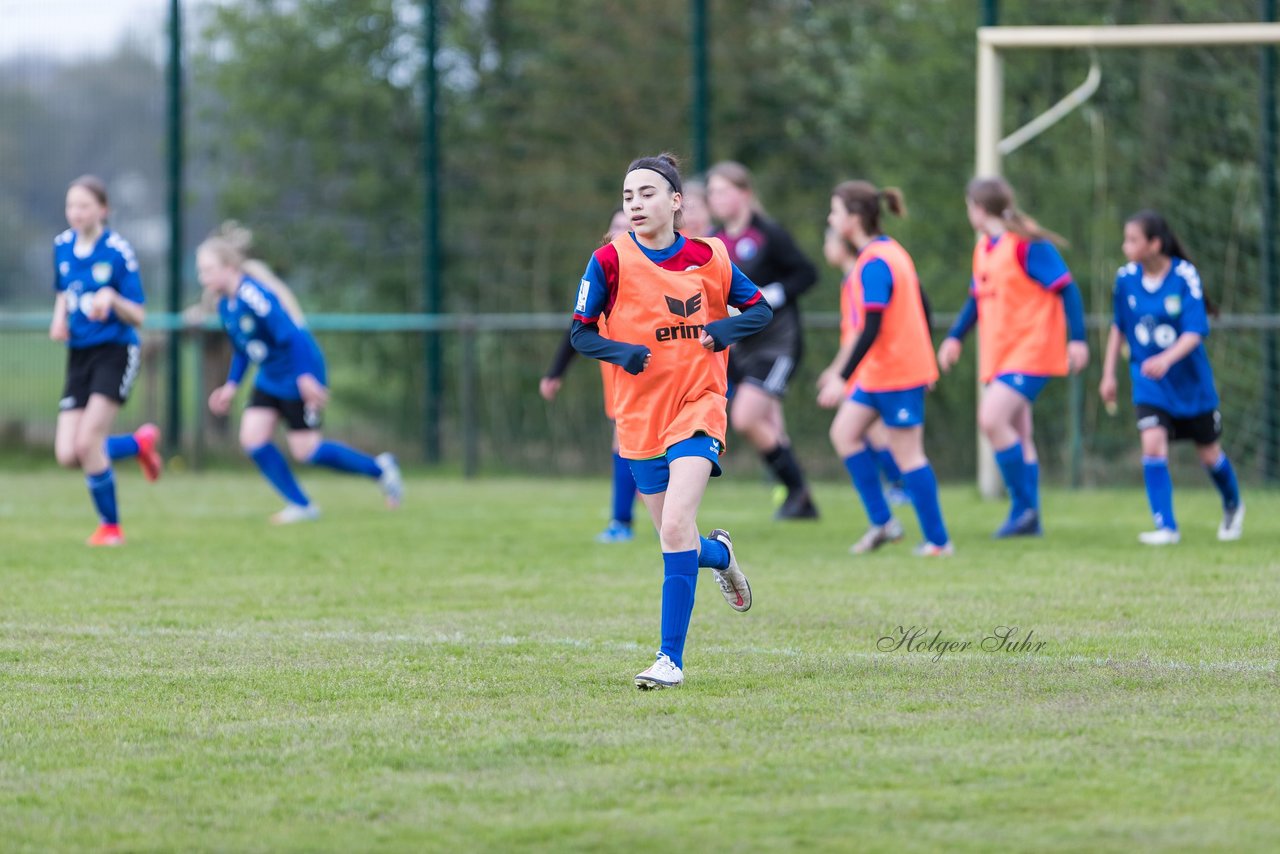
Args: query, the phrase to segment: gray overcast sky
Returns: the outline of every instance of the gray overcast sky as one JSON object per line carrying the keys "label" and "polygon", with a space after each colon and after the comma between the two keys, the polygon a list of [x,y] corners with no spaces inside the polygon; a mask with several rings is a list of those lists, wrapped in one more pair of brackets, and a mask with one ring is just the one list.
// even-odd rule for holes
{"label": "gray overcast sky", "polygon": [[0,58],[23,54],[45,54],[65,58],[109,52],[125,34],[136,34],[149,43],[158,43],[167,22],[168,0],[0,0]]}

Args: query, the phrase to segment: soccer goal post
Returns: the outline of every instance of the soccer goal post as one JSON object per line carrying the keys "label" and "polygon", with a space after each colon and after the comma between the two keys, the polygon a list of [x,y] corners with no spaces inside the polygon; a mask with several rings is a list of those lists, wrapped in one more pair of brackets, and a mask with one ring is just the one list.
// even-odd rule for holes
{"label": "soccer goal post", "polygon": [[[1276,200],[1274,51],[1231,51],[1243,47],[1266,47],[1280,44],[1280,22],[1111,26],[990,26],[977,29],[976,175],[1005,175],[1005,159],[1096,98],[1109,101],[1109,106],[1089,107],[1083,137],[1092,134],[1092,155],[1082,155],[1074,171],[1096,173],[1094,195],[1106,201],[1095,203],[1091,224],[1082,227],[1091,242],[1106,242],[1105,249],[1093,248],[1093,255],[1115,258],[1121,221],[1109,222],[1124,207],[1178,204],[1174,186],[1161,193],[1116,174],[1133,163],[1129,150],[1141,150],[1148,140],[1126,124],[1128,135],[1117,143],[1114,116],[1127,109],[1139,112],[1135,92],[1140,86],[1135,64],[1115,63],[1109,75],[1104,55],[1144,53],[1151,49],[1214,49],[1212,63],[1178,58],[1167,62],[1179,76],[1166,87],[1169,114],[1181,105],[1168,103],[1190,87],[1207,102],[1232,100],[1237,126],[1247,98],[1252,110],[1252,152],[1240,141],[1224,142],[1229,133],[1187,128],[1171,118],[1163,135],[1201,133],[1200,147],[1212,153],[1216,146],[1235,146],[1216,163],[1203,163],[1199,157],[1184,157],[1187,172],[1240,174],[1252,168],[1252,184],[1235,195],[1248,198],[1226,212],[1236,225],[1258,221],[1256,246],[1258,269],[1241,270],[1240,262],[1230,258],[1227,273],[1249,283],[1258,299],[1228,306],[1228,310],[1271,316],[1277,312],[1275,239]],[[1081,83],[1047,108],[1043,107],[1016,131],[1005,136],[1006,64],[1020,54],[1019,80],[1040,75],[1046,64],[1064,65],[1052,57],[1073,51],[1082,54],[1075,64],[1090,63]],[[1276,413],[1280,400],[1275,331],[1256,333],[1261,397],[1249,414],[1266,422],[1255,428],[1257,456],[1267,477],[1275,477],[1274,447],[1280,432]],[[990,447],[979,433],[978,485],[983,497],[997,497],[1003,488]],[[1221,75],[1222,97],[1198,92],[1203,78]],[[1105,283],[1094,282],[1094,312],[1102,311],[1097,302]],[[1054,159],[1041,148],[1026,160]],[[1089,269],[1094,278],[1103,279],[1101,262]],[[1095,346],[1091,367],[1095,369],[1101,355]],[[1018,106],[1026,120],[1028,96]],[[1052,165],[1067,171],[1060,156]],[[1144,64],[1142,86],[1150,81]],[[1177,188],[1189,196],[1185,182]],[[1033,64],[1025,56],[1042,58]],[[1118,155],[1120,143],[1129,147]]]}

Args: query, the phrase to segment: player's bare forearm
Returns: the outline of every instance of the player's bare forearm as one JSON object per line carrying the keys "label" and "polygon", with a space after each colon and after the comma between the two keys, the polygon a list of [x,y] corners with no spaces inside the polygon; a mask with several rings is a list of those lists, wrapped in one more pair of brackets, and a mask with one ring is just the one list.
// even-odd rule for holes
{"label": "player's bare forearm", "polygon": [[1121,346],[1121,333],[1113,324],[1109,329],[1103,365],[1103,376],[1114,378]]}

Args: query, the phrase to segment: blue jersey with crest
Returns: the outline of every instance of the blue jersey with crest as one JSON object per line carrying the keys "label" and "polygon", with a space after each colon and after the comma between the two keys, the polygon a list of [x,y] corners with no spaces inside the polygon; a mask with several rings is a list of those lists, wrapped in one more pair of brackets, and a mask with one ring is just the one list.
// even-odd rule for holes
{"label": "blue jersey with crest", "polygon": [[1141,265],[1131,263],[1118,270],[1113,299],[1114,324],[1126,337],[1130,351],[1130,367],[1134,403],[1156,407],[1177,418],[1190,418],[1216,409],[1219,401],[1204,343],[1171,367],[1160,381],[1145,378],[1140,371],[1142,363],[1172,346],[1182,333],[1191,332],[1207,338],[1209,329],[1199,272],[1189,261],[1173,257],[1169,270],[1157,285],[1144,285]]}
{"label": "blue jersey with crest", "polygon": [[68,228],[54,239],[54,290],[65,297],[69,334],[68,346],[77,349],[109,344],[137,345],[139,341],[137,329],[122,321],[113,310],[104,321],[91,320],[85,312],[91,305],[97,291],[106,287],[114,288],[123,298],[139,304],[145,303],[136,257],[130,245],[124,238],[108,229],[103,231],[87,256],[81,257],[75,252],[76,232]]}
{"label": "blue jersey with crest", "polygon": [[302,374],[311,374],[322,384],[326,383],[325,369],[322,354],[310,333],[297,325],[271,289],[246,275],[238,286],[234,297],[220,299],[218,308],[222,324],[235,350],[228,381],[239,383],[250,361],[259,366],[254,386],[275,397],[292,400],[300,399],[296,381]]}

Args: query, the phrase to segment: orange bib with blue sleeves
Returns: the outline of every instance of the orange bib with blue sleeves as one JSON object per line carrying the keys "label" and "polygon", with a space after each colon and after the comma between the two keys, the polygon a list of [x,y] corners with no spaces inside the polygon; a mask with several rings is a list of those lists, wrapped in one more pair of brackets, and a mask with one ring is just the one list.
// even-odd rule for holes
{"label": "orange bib with blue sleeves", "polygon": [[865,266],[873,260],[880,259],[889,267],[893,284],[892,295],[883,312],[879,334],[854,374],[857,386],[868,392],[898,391],[929,385],[938,379],[938,369],[922,301],[918,277],[911,257],[903,247],[892,239],[877,239],[861,249],[850,277],[850,315],[862,319],[865,311],[861,275]]}
{"label": "orange bib with blue sleeves", "polygon": [[726,403],[728,350],[713,353],[699,344],[704,325],[728,317],[727,303],[733,268],[723,243],[715,238],[700,240],[712,249],[712,258],[703,266],[681,271],[665,270],[646,257],[628,233],[613,240],[619,263],[616,297],[607,320],[612,340],[647,346],[652,354],[648,367],[636,376],[617,369],[614,378],[613,399],[620,455],[627,459],[650,459],[664,454],[669,447],[702,432],[724,443],[727,426]]}
{"label": "orange bib with blue sleeves", "polygon": [[1061,295],[1046,288],[1028,275],[1018,261],[1018,248],[1025,240],[1010,232],[1004,232],[993,246],[985,236],[979,239],[973,258],[974,294],[978,311],[979,343],[979,378],[985,384],[1004,373],[1023,373],[1044,376],[1065,376],[1068,371],[1066,346],[1067,326]]}

